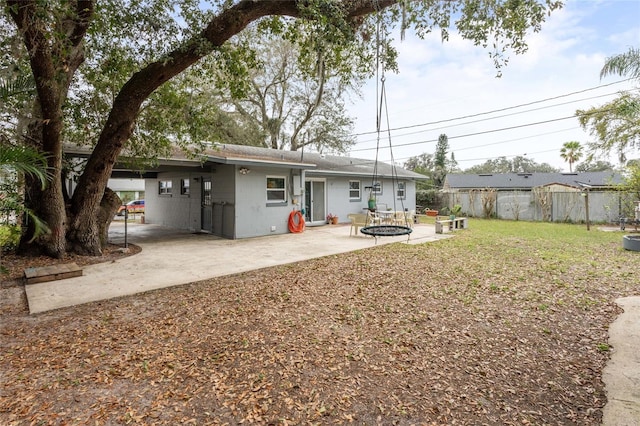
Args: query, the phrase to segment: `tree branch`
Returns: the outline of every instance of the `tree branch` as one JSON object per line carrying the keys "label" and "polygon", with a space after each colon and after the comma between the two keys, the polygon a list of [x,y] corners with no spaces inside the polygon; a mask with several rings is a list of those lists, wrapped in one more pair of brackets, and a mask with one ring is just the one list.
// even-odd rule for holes
{"label": "tree branch", "polygon": [[[160,60],[151,63],[132,76],[117,95],[112,109],[94,150],[88,160],[84,173],[80,177],[76,191],[73,197],[72,208],[74,212],[90,209],[83,214],[95,214],[102,191],[120,152],[131,135],[142,102],[161,85],[181,72],[243,30],[246,26],[260,18],[273,15],[286,16],[297,18],[301,17],[298,0],[242,0],[214,17],[202,32]],[[354,18],[394,4],[399,0],[356,0],[344,2],[347,18]],[[19,4],[19,0],[11,0]]]}

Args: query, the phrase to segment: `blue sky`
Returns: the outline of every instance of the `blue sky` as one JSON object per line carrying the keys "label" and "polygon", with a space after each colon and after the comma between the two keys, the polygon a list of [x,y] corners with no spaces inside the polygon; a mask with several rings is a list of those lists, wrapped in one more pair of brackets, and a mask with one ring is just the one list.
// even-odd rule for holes
{"label": "blue sky", "polygon": [[[496,78],[496,71],[487,51],[452,34],[448,42],[442,43],[437,34],[423,41],[409,36],[395,44],[399,51],[399,74],[385,73],[389,124],[391,131],[391,151],[386,133],[380,144],[379,159],[388,162],[392,155],[400,165],[411,156],[435,152],[435,142],[441,133],[447,134],[451,148],[462,169],[501,156],[511,157],[521,155],[568,171],[568,164],[558,156],[563,143],[574,139],[585,145],[592,139],[573,118],[562,119],[574,115],[576,110],[601,105],[612,99],[622,90],[637,90],[638,83],[621,81],[622,77],[610,77],[600,80],[599,73],[606,58],[640,45],[640,0],[568,0],[563,9],[549,16],[540,33],[528,37],[529,51],[523,55],[510,55],[509,63],[502,71],[502,78]],[[352,157],[375,158],[376,134],[361,134],[375,130],[376,81],[371,79],[363,88],[362,99],[356,99],[348,110],[356,120],[355,133],[359,134],[358,141],[351,153]],[[640,152],[629,152],[628,158],[640,158]],[[456,120],[452,119],[482,113],[477,117]],[[498,109],[508,109],[499,113],[481,114]],[[534,103],[526,107],[510,108],[527,103]],[[445,123],[422,125],[445,120]],[[511,127],[515,129],[492,132]]]}

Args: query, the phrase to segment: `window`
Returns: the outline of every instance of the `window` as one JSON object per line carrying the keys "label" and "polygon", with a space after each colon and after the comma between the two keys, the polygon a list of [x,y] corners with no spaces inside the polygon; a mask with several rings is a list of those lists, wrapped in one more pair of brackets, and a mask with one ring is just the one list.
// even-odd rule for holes
{"label": "window", "polygon": [[267,176],[267,203],[283,203],[287,201],[286,192],[286,178],[279,176]]}
{"label": "window", "polygon": [[359,181],[351,180],[353,181],[349,181],[349,199],[352,200],[361,200],[361,182]]}
{"label": "window", "polygon": [[159,181],[159,194],[162,195],[171,195],[172,191],[172,181],[170,180],[161,180],[163,181]]}
{"label": "window", "polygon": [[181,179],[181,194],[184,195],[189,195],[190,193],[190,180],[188,179]]}
{"label": "window", "polygon": [[406,183],[404,182],[398,182],[397,189],[397,198],[400,199],[405,199],[406,197]]}
{"label": "window", "polygon": [[373,181],[372,189],[371,193],[375,195],[382,195],[382,191],[383,187],[382,186],[382,182],[376,181],[374,183]]}

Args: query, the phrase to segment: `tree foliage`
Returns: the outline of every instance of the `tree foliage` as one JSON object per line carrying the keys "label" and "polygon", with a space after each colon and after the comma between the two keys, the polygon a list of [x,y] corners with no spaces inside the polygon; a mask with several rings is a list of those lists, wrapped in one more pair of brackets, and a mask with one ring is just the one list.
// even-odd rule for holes
{"label": "tree foliage", "polygon": [[447,156],[449,148],[448,138],[446,134],[441,134],[438,139],[435,150],[434,159],[434,170],[432,174],[433,184],[440,189],[443,185],[448,169],[448,160]]}
{"label": "tree foliage", "polygon": [[640,96],[630,93],[622,93],[614,100],[600,107],[594,107],[584,110],[578,110],[576,114],[580,124],[584,130],[589,132],[596,140],[587,146],[593,155],[606,154],[615,151],[621,164],[626,161],[628,151],[640,148]]}
{"label": "tree foliage", "polygon": [[[583,129],[591,134],[596,140],[588,145],[592,155],[609,153],[615,151],[621,164],[626,161],[628,151],[637,150],[640,146],[640,96],[630,92],[621,92],[617,98],[599,107],[594,107],[584,110],[577,110],[576,115]],[[600,73],[601,78],[610,75],[626,76],[640,82],[640,49],[631,47],[627,52],[608,58]]]}
{"label": "tree foliage", "polygon": [[531,159],[521,156],[517,156],[511,159],[503,156],[495,159],[488,160],[484,163],[467,168],[463,173],[475,174],[498,173],[532,173],[537,172],[541,173],[554,172],[559,172],[560,170],[546,163],[538,163]]}
{"label": "tree foliage", "polygon": [[445,170],[447,166],[447,155],[449,148],[448,138],[446,134],[441,134],[438,139],[436,146],[434,160],[435,166]]}
{"label": "tree foliage", "polygon": [[[499,71],[511,52],[522,53],[528,49],[524,38],[530,31],[539,31],[548,13],[560,7],[562,2],[550,0],[463,0],[447,2],[382,0],[373,1],[349,0],[330,2],[323,0],[296,1],[217,0],[207,3],[196,0],[151,0],[124,4],[116,0],[55,0],[44,2],[37,0],[6,0],[0,28],[8,31],[10,38],[21,41],[22,49],[7,52],[13,59],[27,58],[37,88],[29,119],[16,142],[31,145],[45,157],[54,177],[45,190],[28,178],[26,188],[30,208],[46,221],[52,232],[34,241],[33,247],[59,258],[68,250],[97,256],[101,251],[101,238],[119,202],[106,186],[115,162],[124,153],[153,155],[176,140],[194,141],[183,137],[184,125],[172,124],[158,146],[155,133],[145,133],[140,123],[153,119],[154,101],[171,104],[170,84],[176,83],[175,93],[189,90],[178,77],[188,70],[206,82],[211,76],[211,70],[234,76],[227,83],[237,95],[246,90],[253,57],[251,45],[228,42],[254,23],[265,25],[271,32],[301,45],[303,58],[311,60],[324,52],[348,52],[354,45],[365,60],[354,63],[349,55],[326,55],[340,59],[344,71],[358,67],[371,71],[378,45],[374,40],[378,23],[384,36],[381,59],[393,69],[395,55],[389,35],[396,29],[413,30],[421,37],[437,29],[445,41],[453,24],[464,38],[488,49]],[[72,197],[66,198],[63,188],[63,152],[65,138],[81,142],[92,149]],[[186,102],[180,105],[182,116],[189,118],[195,104]],[[33,229],[27,229],[24,240],[33,235]],[[83,108],[69,107],[74,101]]]}
{"label": "tree foliage", "polygon": [[632,47],[630,47],[628,51],[611,57],[607,58],[605,64],[600,73],[600,78],[603,78],[609,75],[615,75],[626,76],[640,81],[640,49]]}
{"label": "tree foliage", "polygon": [[418,156],[412,157],[407,160],[404,165],[405,168],[427,176],[430,178],[428,182],[418,182],[417,187],[424,190],[432,188],[441,189],[447,174],[457,170],[457,162],[453,153],[448,156],[449,150],[448,138],[446,134],[441,134],[436,145],[434,154],[424,153]]}
{"label": "tree foliage", "polygon": [[564,143],[562,149],[561,147],[560,156],[569,164],[570,172],[574,171],[573,170],[573,164],[578,161],[582,157],[583,153],[583,148],[581,144],[577,141],[570,141]]}
{"label": "tree foliage", "polygon": [[590,159],[588,159],[578,164],[575,169],[576,172],[591,172],[608,171],[612,171],[616,168],[613,164],[607,161]]}
{"label": "tree foliage", "polygon": [[[258,30],[251,30],[241,36],[239,42],[254,43],[255,47],[256,65],[248,74],[248,86],[241,95],[220,84],[226,94],[225,100],[246,125],[259,130],[264,137],[256,144],[274,149],[288,149],[294,151],[307,147],[315,151],[345,152],[354,142],[352,119],[347,116],[344,100],[345,93],[356,90],[364,76],[355,72],[347,73],[341,59],[329,57],[332,51],[325,51],[317,54],[315,58],[307,58],[308,52],[295,43]],[[232,76],[221,76],[216,79],[220,83],[229,80]]]}
{"label": "tree foliage", "polygon": [[46,188],[47,182],[51,179],[51,175],[47,172],[46,161],[42,154],[30,147],[7,144],[2,144],[0,150],[0,223],[5,221],[10,224],[20,222],[23,216],[34,227],[34,238],[48,233],[48,227],[33,211],[25,206],[23,195],[21,188],[24,183],[24,176],[30,176],[41,184],[42,189]]}
{"label": "tree foliage", "polygon": [[434,154],[424,153],[410,158],[404,163],[404,168],[424,175],[430,178],[428,181],[417,181],[416,184],[418,190],[425,190],[434,187],[433,179],[433,175],[435,168]]}
{"label": "tree foliage", "polygon": [[14,76],[10,66],[2,70],[2,77],[0,77],[0,101],[2,101],[0,127],[0,222],[19,223],[24,215],[29,222],[33,224],[35,236],[44,235],[48,230],[46,224],[35,215],[29,208],[25,207],[24,195],[21,189],[24,184],[24,177],[29,176],[44,189],[47,183],[53,177],[47,172],[46,160],[42,154],[33,148],[15,143],[15,136],[19,128],[25,99],[33,92],[34,84],[28,76]]}
{"label": "tree foliage", "polygon": [[623,181],[621,189],[632,194],[634,200],[640,200],[640,162],[630,162],[625,168],[623,172]]}

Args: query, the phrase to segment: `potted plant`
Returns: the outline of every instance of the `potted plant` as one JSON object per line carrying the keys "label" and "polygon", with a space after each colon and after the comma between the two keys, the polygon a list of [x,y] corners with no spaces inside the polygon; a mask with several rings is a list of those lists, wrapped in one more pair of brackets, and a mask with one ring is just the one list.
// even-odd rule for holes
{"label": "potted plant", "polygon": [[332,224],[338,224],[338,216],[336,216],[331,213],[329,213],[326,219],[327,223]]}
{"label": "potted plant", "polygon": [[456,216],[460,214],[462,209],[462,206],[458,204],[457,204],[453,206],[450,211],[450,219],[452,220],[456,218]]}
{"label": "potted plant", "polygon": [[370,192],[368,200],[368,209],[372,211],[376,209],[376,199],[374,194],[372,193],[374,192]]}

